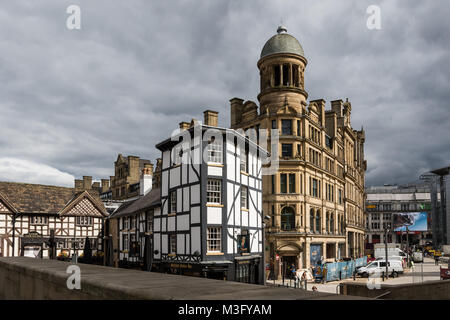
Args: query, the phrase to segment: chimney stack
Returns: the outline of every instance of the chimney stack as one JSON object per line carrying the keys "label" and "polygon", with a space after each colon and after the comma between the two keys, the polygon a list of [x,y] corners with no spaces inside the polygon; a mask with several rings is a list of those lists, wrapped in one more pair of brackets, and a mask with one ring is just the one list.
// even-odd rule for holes
{"label": "chimney stack", "polygon": [[90,190],[92,186],[92,176],[83,176],[83,190]]}
{"label": "chimney stack", "polygon": [[107,192],[109,189],[110,188],[109,183],[110,182],[109,179],[101,179],[101,192],[104,193],[102,192]]}
{"label": "chimney stack", "polygon": [[92,185],[92,189],[99,190],[100,192],[101,185],[100,187],[100,182],[94,182]]}
{"label": "chimney stack", "polygon": [[190,125],[190,123],[186,122],[181,122],[179,123],[179,127],[182,131],[183,130],[189,129]]}
{"label": "chimney stack", "polygon": [[203,124],[208,126],[217,127],[218,125],[218,112],[210,110],[206,110],[205,112],[204,110],[204,122]]}
{"label": "chimney stack", "polygon": [[83,180],[77,179],[75,179],[74,182],[74,186],[76,191],[80,191],[83,190]]}
{"label": "chimney stack", "polygon": [[342,117],[343,115],[342,109],[343,105],[343,101],[339,99],[340,100],[335,100],[331,101],[331,106],[332,110],[336,112],[338,117]]}
{"label": "chimney stack", "polygon": [[140,196],[145,196],[152,188],[153,168],[153,164],[149,163],[151,164],[145,164],[143,169],[142,170],[140,180]]}

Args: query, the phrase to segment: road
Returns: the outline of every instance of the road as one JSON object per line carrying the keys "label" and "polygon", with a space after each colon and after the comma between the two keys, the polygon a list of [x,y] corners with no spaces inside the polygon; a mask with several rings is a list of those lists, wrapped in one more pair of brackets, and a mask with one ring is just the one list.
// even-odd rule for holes
{"label": "road", "polygon": [[[391,284],[402,284],[419,283],[429,281],[440,280],[440,267],[436,265],[433,259],[429,258],[425,258],[423,263],[415,263],[414,269],[405,269],[405,273],[394,279],[390,278],[382,283]],[[309,291],[311,291],[313,286],[315,286],[319,292],[333,293],[337,293],[337,287],[340,283],[347,282],[354,282],[367,283],[369,279],[357,277],[356,280],[350,279],[339,281],[334,281],[323,284],[314,283],[313,281],[308,282],[307,289]],[[282,281],[278,280],[275,284],[281,285]],[[273,284],[273,281],[268,281],[269,284]],[[289,283],[288,279],[285,284]],[[447,265],[443,265],[443,267],[447,267]]]}

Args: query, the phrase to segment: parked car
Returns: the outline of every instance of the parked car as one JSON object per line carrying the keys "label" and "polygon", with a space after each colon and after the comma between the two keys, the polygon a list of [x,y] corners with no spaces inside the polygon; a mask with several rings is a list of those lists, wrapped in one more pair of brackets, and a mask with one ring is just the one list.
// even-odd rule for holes
{"label": "parked car", "polygon": [[416,262],[420,262],[422,263],[424,259],[423,258],[423,253],[419,251],[417,252],[413,252],[412,257],[413,261]]}
{"label": "parked car", "polygon": [[[381,260],[376,260],[368,264],[367,266],[359,268],[357,272],[358,274],[359,275],[364,277],[377,274],[380,275],[386,271],[386,262],[387,261],[379,259]],[[399,275],[397,274],[402,274],[404,270],[403,271],[402,261],[398,260],[389,260],[388,258],[388,272],[394,276],[394,277]]]}

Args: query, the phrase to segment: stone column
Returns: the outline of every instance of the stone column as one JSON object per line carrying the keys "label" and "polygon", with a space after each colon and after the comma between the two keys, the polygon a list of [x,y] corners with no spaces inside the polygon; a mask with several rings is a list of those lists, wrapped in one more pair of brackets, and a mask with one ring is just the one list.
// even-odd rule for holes
{"label": "stone column", "polygon": [[304,264],[305,268],[310,268],[310,244],[311,240],[308,238],[307,238],[304,244]]}
{"label": "stone column", "polygon": [[305,206],[305,232],[309,232],[311,231],[310,220],[310,207],[307,203]]}
{"label": "stone column", "polygon": [[322,244],[322,255],[324,258],[325,260],[327,257],[327,244],[328,243],[324,242]]}
{"label": "stone column", "polygon": [[339,258],[338,254],[339,250],[339,242],[336,242],[335,245],[335,258],[337,259]]}

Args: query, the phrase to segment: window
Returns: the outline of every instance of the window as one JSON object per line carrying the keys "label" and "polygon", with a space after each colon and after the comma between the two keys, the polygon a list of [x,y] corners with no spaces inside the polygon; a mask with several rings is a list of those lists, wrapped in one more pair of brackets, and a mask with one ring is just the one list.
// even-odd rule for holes
{"label": "window", "polygon": [[132,216],[131,219],[131,228],[132,230],[136,229],[136,222],[137,218],[136,216]]}
{"label": "window", "polygon": [[177,239],[177,235],[175,234],[170,234],[169,239],[169,254],[176,254],[177,250],[177,245],[176,241]]}
{"label": "window", "polygon": [[342,204],[342,190],[340,189],[338,190],[339,198],[339,204]]}
{"label": "window", "polygon": [[282,135],[292,135],[292,120],[282,120]]}
{"label": "window", "polygon": [[284,66],[283,64],[283,84],[284,86],[288,86],[290,85],[289,76],[290,76],[289,71],[289,65],[285,64]]}
{"label": "window", "polygon": [[222,145],[221,141],[219,141],[213,140],[215,141],[211,141],[208,145],[208,162],[218,163],[222,163]]}
{"label": "window", "polygon": [[401,204],[401,211],[405,211],[409,210],[409,205],[407,204]]}
{"label": "window", "polygon": [[208,179],[207,186],[207,201],[208,203],[212,203],[221,204],[221,180],[215,179]]}
{"label": "window", "polygon": [[123,239],[122,250],[127,250],[128,252],[129,248],[129,245],[128,234],[123,234]]}
{"label": "window", "polygon": [[334,215],[332,212],[330,215],[330,233],[333,234],[334,234],[335,224]]}
{"label": "window", "polygon": [[277,129],[277,124],[276,120],[272,120],[272,129]]}
{"label": "window", "polygon": [[172,161],[172,165],[177,165],[181,164],[182,156],[182,152],[183,152],[181,143],[177,145],[172,149],[172,155],[171,153]]}
{"label": "window", "polygon": [[275,194],[275,175],[272,175],[271,178],[272,190],[272,194]]}
{"label": "window", "polygon": [[275,207],[276,206],[272,205],[272,227],[275,227]]}
{"label": "window", "polygon": [[34,216],[30,217],[30,223],[33,225],[44,225],[48,224],[48,217],[38,216]]}
{"label": "window", "polygon": [[210,252],[221,252],[221,228],[219,227],[208,227],[207,230],[207,251]]}
{"label": "window", "polygon": [[321,233],[321,218],[320,211],[317,211],[316,214],[316,226],[315,224],[316,229],[316,233]]}
{"label": "window", "polygon": [[93,218],[91,217],[86,217],[82,216],[80,217],[76,217],[76,224],[80,226],[89,226],[93,224]]}
{"label": "window", "polygon": [[315,197],[318,197],[318,180],[313,178],[312,181],[312,190],[311,195]]}
{"label": "window", "polygon": [[291,207],[284,207],[281,212],[281,229],[286,231],[295,229],[295,212],[293,208]]}
{"label": "window", "polygon": [[245,154],[241,154],[240,157],[240,170],[247,173],[248,171],[248,152],[245,152]]}
{"label": "window", "polygon": [[314,209],[311,208],[310,211],[310,231],[313,232],[314,232],[314,226],[315,220]]}
{"label": "window", "polygon": [[287,193],[287,174],[280,174],[280,192],[283,193]]}
{"label": "window", "polygon": [[170,192],[169,211],[169,213],[176,213],[177,203],[177,192],[175,191],[171,191],[173,192]]}
{"label": "window", "polygon": [[297,120],[297,136],[300,136],[301,135],[300,120]]}
{"label": "window", "polygon": [[293,84],[295,87],[299,87],[299,69],[298,65],[293,65],[293,70],[292,68],[293,76]]}
{"label": "window", "polygon": [[152,232],[153,230],[153,219],[149,217],[147,221],[147,232]]}
{"label": "window", "polygon": [[292,157],[292,144],[282,144],[282,157]]}
{"label": "window", "polygon": [[295,193],[295,174],[289,174],[289,193]]}
{"label": "window", "polygon": [[275,79],[274,84],[276,86],[280,86],[281,78],[281,69],[280,65],[275,65],[274,67],[273,65],[274,81]]}
{"label": "window", "polygon": [[123,230],[128,230],[129,228],[129,219],[128,217],[124,217],[122,221],[123,221]]}
{"label": "window", "polygon": [[241,208],[248,209],[248,187],[242,186],[241,189]]}

